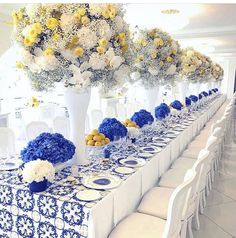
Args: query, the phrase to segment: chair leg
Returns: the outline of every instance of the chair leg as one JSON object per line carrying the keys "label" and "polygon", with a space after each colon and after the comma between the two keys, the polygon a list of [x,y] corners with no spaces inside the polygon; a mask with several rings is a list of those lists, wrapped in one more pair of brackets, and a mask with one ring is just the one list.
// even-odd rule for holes
{"label": "chair leg", "polygon": [[207,207],[206,206],[206,194],[205,189],[202,193],[203,203],[203,208]]}
{"label": "chair leg", "polygon": [[193,238],[192,225],[192,218],[190,218],[188,222],[188,226],[187,224],[188,228],[188,232],[189,238]]}
{"label": "chair leg", "polygon": [[194,228],[195,230],[199,230],[200,228],[199,213],[200,198],[200,195],[202,194],[198,194],[196,207],[193,219],[194,219]]}
{"label": "chair leg", "polygon": [[186,238],[187,234],[187,223],[188,225],[187,220],[185,220],[182,222],[181,231],[181,237],[179,238]]}
{"label": "chair leg", "polygon": [[199,206],[199,210],[200,214],[203,214],[204,207],[203,202],[204,204],[203,199],[204,201],[203,197],[203,193],[201,193],[200,201]]}

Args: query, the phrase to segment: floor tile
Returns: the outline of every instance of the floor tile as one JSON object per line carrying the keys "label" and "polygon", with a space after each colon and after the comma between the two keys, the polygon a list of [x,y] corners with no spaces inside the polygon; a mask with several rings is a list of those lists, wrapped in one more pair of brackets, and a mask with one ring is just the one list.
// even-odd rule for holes
{"label": "floor tile", "polygon": [[207,206],[212,206],[226,203],[231,202],[235,201],[234,200],[228,197],[214,189],[210,192],[210,193],[208,197],[207,198]]}
{"label": "floor tile", "polygon": [[223,193],[225,195],[231,198],[231,199],[236,200],[236,178],[232,179],[220,181],[217,181],[214,185],[213,187],[218,191]]}
{"label": "floor tile", "polygon": [[194,238],[231,238],[233,237],[224,231],[208,218],[206,216],[202,215],[200,217],[200,230],[198,231],[194,231],[193,236],[194,234]]}
{"label": "floor tile", "polygon": [[206,207],[206,209],[204,211],[204,215],[206,216],[220,227],[225,231],[233,236],[236,236],[235,213],[236,215],[236,202],[230,202],[232,203],[228,203],[214,206]]}

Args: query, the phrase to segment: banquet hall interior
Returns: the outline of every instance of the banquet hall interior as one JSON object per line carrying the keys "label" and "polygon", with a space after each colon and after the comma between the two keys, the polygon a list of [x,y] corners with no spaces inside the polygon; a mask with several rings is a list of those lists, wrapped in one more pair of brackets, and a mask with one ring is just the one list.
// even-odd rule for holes
{"label": "banquet hall interior", "polygon": [[61,3],[22,3],[0,3],[0,238],[202,238],[236,238],[235,214],[236,210],[236,67],[236,3],[144,3],[95,3],[91,2]]}

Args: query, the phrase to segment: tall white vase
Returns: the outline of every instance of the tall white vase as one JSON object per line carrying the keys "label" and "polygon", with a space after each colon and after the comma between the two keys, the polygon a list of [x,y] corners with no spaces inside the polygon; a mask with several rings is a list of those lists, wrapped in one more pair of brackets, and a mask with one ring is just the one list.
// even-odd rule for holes
{"label": "tall white vase", "polygon": [[200,92],[200,88],[201,84],[199,82],[195,82],[197,83],[194,83],[194,87],[193,94],[197,96],[198,96],[198,95]]}
{"label": "tall white vase", "polygon": [[189,81],[187,81],[183,80],[185,81],[180,81],[178,84],[178,85],[180,100],[184,105],[185,103],[185,98],[187,95],[189,88]]}
{"label": "tall white vase", "polygon": [[71,88],[67,88],[65,91],[65,100],[68,110],[69,114],[70,126],[70,138],[76,147],[76,157],[74,162],[76,165],[87,164],[89,163],[89,161],[86,157],[85,130],[85,122],[86,116],[91,94],[91,89],[88,89],[83,92],[77,92]]}
{"label": "tall white vase", "polygon": [[159,91],[160,91],[160,87],[158,86],[148,89],[145,89],[145,91],[147,102],[147,109],[152,115],[156,114],[154,112],[155,107],[157,106]]}

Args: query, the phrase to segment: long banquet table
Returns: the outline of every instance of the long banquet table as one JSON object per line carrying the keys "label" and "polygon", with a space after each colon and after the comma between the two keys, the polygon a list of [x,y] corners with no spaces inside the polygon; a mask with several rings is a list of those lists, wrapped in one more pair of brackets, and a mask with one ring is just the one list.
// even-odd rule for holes
{"label": "long banquet table", "polygon": [[[212,101],[206,109],[195,114],[196,119],[174,139],[158,153],[154,155],[151,159],[147,159],[146,164],[142,167],[138,168],[132,175],[126,175],[115,173],[114,168],[118,166],[116,160],[112,157],[110,163],[102,168],[96,163],[89,166],[78,166],[79,176],[85,175],[89,173],[103,173],[112,174],[120,177],[122,181],[121,185],[115,189],[104,191],[100,191],[101,199],[94,202],[84,202],[79,200],[76,195],[78,191],[85,189],[81,182],[81,177],[78,177],[75,182],[71,183],[66,180],[67,176],[71,174],[71,167],[65,168],[56,175],[56,179],[46,191],[41,193],[30,193],[27,184],[23,183],[16,171],[7,172],[5,171],[0,173],[0,238],[12,238],[16,237],[33,238],[40,237],[44,238],[48,237],[53,238],[106,238],[114,226],[122,219],[135,210],[141,199],[144,194],[157,183],[158,179],[169,167],[173,161],[177,158],[188,144],[190,142],[225,101],[226,97],[223,94]],[[127,156],[133,153],[122,150],[121,155]]]}

